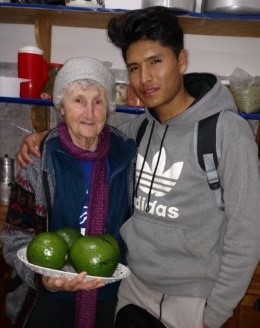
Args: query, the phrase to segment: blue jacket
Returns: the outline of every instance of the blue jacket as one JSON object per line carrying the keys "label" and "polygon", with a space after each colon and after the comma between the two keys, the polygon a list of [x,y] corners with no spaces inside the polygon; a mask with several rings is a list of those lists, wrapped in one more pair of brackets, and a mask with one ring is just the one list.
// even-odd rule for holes
{"label": "blue jacket", "polygon": [[[54,137],[46,141],[45,146],[48,165],[48,171],[52,176],[52,181],[54,181],[54,174],[50,172],[55,172],[55,184],[61,192],[55,194],[51,211],[52,215],[49,224],[49,230],[55,230],[62,226],[68,226],[80,230],[79,221],[79,217],[86,200],[86,185],[84,173],[78,161],[69,155],[62,146],[58,137]],[[131,180],[129,180],[132,170],[131,164],[136,153],[136,147],[133,139],[124,140],[120,134],[115,130],[111,130],[111,150],[108,158],[110,175],[109,178],[109,210],[106,227],[106,232],[114,236],[119,241],[121,251],[120,263],[125,263],[125,247],[118,231],[129,215],[131,210],[132,205]],[[113,283],[99,289],[98,299],[102,299],[116,293],[120,283]]]}

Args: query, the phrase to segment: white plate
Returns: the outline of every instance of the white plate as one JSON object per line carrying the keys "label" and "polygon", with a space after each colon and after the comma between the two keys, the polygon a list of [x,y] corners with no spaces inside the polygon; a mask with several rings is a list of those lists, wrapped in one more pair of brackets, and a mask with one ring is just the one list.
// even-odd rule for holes
{"label": "white plate", "polygon": [[[65,265],[64,270],[57,270],[43,267],[32,264],[27,261],[26,250],[26,248],[21,248],[17,253],[18,258],[27,266],[32,270],[44,276],[56,276],[54,277],[64,276],[68,278],[68,279],[72,279],[78,275],[75,271],[71,266],[66,266]],[[87,282],[96,278],[100,279],[106,284],[113,283],[120,280],[128,277],[131,273],[129,269],[125,266],[119,263],[114,273],[111,277],[103,277],[93,276],[87,275],[85,279]]]}

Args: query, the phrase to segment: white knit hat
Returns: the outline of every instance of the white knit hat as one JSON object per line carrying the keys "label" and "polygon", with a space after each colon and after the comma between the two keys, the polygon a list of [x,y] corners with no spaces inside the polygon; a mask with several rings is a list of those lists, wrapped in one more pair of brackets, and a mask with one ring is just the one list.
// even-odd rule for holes
{"label": "white knit hat", "polygon": [[53,100],[55,108],[59,108],[59,104],[63,97],[65,89],[72,83],[78,80],[84,79],[93,81],[98,83],[106,89],[108,93],[109,109],[112,110],[115,108],[115,81],[113,76],[110,70],[101,62],[96,59],[89,57],[80,57],[76,58],[72,58],[67,60],[59,71],[55,79],[53,93]]}

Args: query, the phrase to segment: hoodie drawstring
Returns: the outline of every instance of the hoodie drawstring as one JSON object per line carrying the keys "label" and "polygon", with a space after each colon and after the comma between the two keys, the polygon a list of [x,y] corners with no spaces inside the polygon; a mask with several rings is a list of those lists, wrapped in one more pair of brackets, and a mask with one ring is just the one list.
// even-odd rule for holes
{"label": "hoodie drawstring", "polygon": [[[167,125],[164,132],[162,139],[160,144],[159,153],[156,164],[153,174],[149,190],[146,207],[144,211],[149,212],[149,206],[152,189],[156,174],[157,169],[159,164],[160,159],[164,141],[167,131],[169,126]],[[137,197],[137,192],[140,182],[146,160],[150,146],[151,140],[153,134],[155,123],[155,121],[153,121],[153,122],[147,145],[146,150],[143,161],[135,188],[134,197]]]}
{"label": "hoodie drawstring", "polygon": [[[145,210],[147,212],[149,212],[149,206],[151,194],[152,189],[154,181],[156,174],[157,169],[159,164],[161,154],[164,140],[169,126],[167,125],[164,132],[161,142],[160,146],[159,153],[157,160],[157,161],[154,172],[153,173],[152,180],[150,186],[149,192],[148,195],[147,202]],[[143,172],[140,172],[140,176],[141,174]]]}
{"label": "hoodie drawstring", "polygon": [[134,196],[137,197],[137,193],[138,187],[139,186],[141,177],[143,170],[146,160],[148,152],[150,145],[151,139],[153,132],[155,124],[155,121],[153,121],[153,122],[150,134],[148,141],[148,142],[144,158],[140,172],[136,186]]}

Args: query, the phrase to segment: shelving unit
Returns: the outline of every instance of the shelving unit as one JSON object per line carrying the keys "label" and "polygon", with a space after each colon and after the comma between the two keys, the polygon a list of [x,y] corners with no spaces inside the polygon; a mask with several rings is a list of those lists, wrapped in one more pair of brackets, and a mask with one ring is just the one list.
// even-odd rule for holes
{"label": "shelving unit", "polygon": [[[105,29],[110,19],[126,10],[117,9],[85,8],[58,6],[21,4],[11,3],[0,3],[0,23],[15,24],[27,24],[34,25],[36,44],[43,50],[46,61],[50,61],[51,57],[51,52],[52,26],[76,27]],[[209,14],[203,14],[190,12],[182,13],[178,13],[178,18],[185,34],[206,35],[244,37],[256,37],[260,38],[260,15],[253,15]],[[0,97],[0,102],[15,103],[47,107],[52,105],[52,101],[39,99],[10,98]],[[121,112],[137,114],[143,113],[144,109],[136,107],[132,108],[122,106],[118,106],[116,111]],[[260,120],[260,113],[254,114],[241,113],[241,115],[247,119],[254,120]],[[46,112],[46,120],[49,116]],[[42,116],[38,120],[42,120]],[[37,117],[37,110],[35,112]]]}
{"label": "shelving unit", "polygon": [[[80,27],[89,28],[105,29],[110,19],[126,10],[115,9],[67,7],[65,6],[36,5],[22,4],[24,5],[0,3],[0,23],[15,24],[29,24],[35,26],[35,34],[37,45],[42,49],[47,60],[50,60],[51,48],[52,26]],[[210,15],[188,12],[183,14],[178,13],[179,20],[185,34],[225,36],[244,37],[260,37],[260,15],[242,16],[244,15],[216,14],[210,14]]]}
{"label": "shelving unit", "polygon": [[[54,105],[52,100],[44,99],[20,98],[0,97],[0,103],[11,103],[20,104],[31,105],[42,106],[46,106],[50,107]],[[144,113],[145,109],[142,107],[133,107],[121,106],[117,106],[116,108],[116,112],[131,114],[140,114]],[[240,115],[246,119],[251,120],[260,120],[260,113],[247,113],[241,112]]]}

